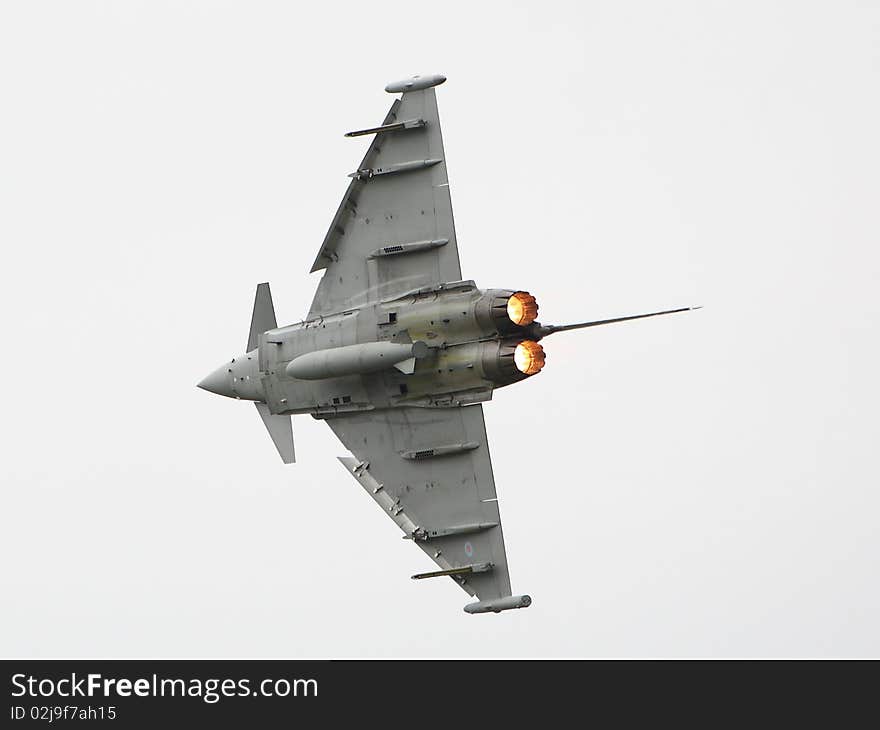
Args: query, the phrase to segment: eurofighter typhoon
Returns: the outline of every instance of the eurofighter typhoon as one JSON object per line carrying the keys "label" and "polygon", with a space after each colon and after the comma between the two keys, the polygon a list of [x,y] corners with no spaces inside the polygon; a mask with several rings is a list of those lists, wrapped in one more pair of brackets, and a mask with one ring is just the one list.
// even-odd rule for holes
{"label": "eurofighter typhoon", "polygon": [[347,133],[346,137],[373,136],[372,142],[352,178],[310,271],[324,270],[305,321],[278,328],[268,282],[257,287],[246,352],[219,367],[199,383],[201,389],[232,398],[253,401],[284,463],[295,461],[291,414],[306,414],[324,420],[353,455],[339,458],[345,468],[402,532],[437,564],[438,570],[411,576],[415,579],[448,576],[476,600],[463,607],[468,614],[529,607],[531,597],[512,594],[498,502],[481,403],[492,399],[494,389],[517,383],[541,373],[546,361],[541,341],[552,333],[683,311],[688,308],[568,325],[543,325],[537,321],[538,305],[533,294],[521,289],[479,289],[472,280],[462,280],[435,89],[446,77],[431,74],[387,85],[386,92],[400,94],[379,126]]}

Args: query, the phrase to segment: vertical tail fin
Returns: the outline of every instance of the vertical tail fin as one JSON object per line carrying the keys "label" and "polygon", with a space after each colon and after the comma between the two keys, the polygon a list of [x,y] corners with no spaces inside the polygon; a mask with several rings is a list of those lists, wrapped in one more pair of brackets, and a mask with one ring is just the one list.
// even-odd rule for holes
{"label": "vertical tail fin", "polygon": [[277,327],[276,317],[269,282],[258,284],[256,292],[246,352],[250,352],[259,345],[259,336],[267,331]]}

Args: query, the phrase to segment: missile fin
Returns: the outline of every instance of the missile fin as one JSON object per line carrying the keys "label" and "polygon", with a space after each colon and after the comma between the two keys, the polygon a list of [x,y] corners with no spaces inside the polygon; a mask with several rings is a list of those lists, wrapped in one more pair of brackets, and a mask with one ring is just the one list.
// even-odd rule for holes
{"label": "missile fin", "polygon": [[395,364],[394,368],[405,374],[412,374],[415,369],[416,357],[411,357]]}

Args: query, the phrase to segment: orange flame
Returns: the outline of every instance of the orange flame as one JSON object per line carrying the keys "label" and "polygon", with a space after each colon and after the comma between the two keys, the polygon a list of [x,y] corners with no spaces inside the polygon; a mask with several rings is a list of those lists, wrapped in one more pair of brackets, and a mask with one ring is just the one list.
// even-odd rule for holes
{"label": "orange flame", "polygon": [[536,319],[538,311],[538,306],[534,297],[527,292],[516,292],[508,299],[507,306],[507,310],[508,316],[513,323],[520,326],[528,325]]}
{"label": "orange flame", "polygon": [[545,354],[541,345],[536,342],[529,340],[524,340],[517,345],[514,354],[514,361],[516,366],[519,371],[527,375],[532,375],[538,372],[544,367],[545,361]]}

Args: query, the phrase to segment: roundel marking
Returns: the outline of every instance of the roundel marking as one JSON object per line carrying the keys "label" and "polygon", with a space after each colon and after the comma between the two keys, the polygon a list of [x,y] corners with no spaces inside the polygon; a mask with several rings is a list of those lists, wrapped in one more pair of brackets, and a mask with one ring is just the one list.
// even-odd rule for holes
{"label": "roundel marking", "polygon": [[467,557],[472,557],[474,552],[473,545],[469,541],[464,544],[464,550]]}

